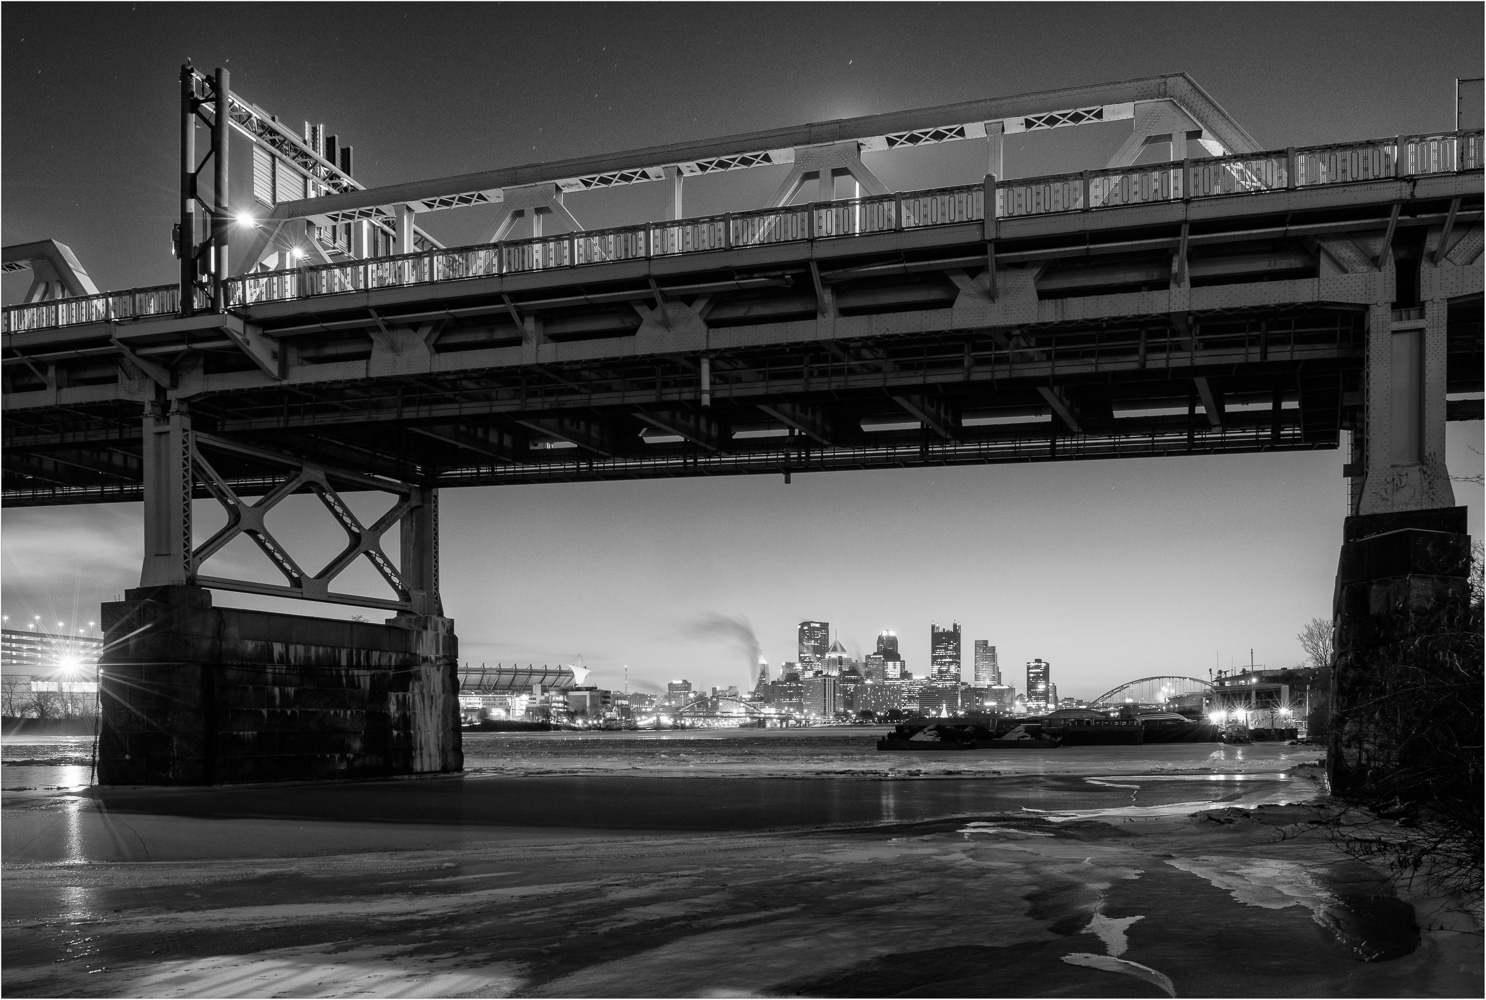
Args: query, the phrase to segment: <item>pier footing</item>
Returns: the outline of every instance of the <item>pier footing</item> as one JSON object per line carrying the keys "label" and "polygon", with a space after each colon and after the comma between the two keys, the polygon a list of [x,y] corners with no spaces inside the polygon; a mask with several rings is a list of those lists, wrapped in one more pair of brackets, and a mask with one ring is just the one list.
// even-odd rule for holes
{"label": "pier footing", "polygon": [[1402,683],[1404,649],[1423,650],[1426,638],[1452,628],[1468,604],[1471,545],[1465,506],[1346,517],[1334,598],[1335,654],[1332,675],[1327,770],[1333,791],[1344,793],[1372,784],[1377,769],[1391,767],[1390,749],[1373,738],[1367,718],[1376,715],[1378,701],[1393,698]]}
{"label": "pier footing", "polygon": [[457,693],[457,642],[451,618],[403,615],[379,624],[213,607],[210,591],[195,586],[165,586],[129,590],[124,601],[103,604],[105,651],[100,662],[101,731],[98,754],[100,784],[184,785],[429,774],[463,769]]}

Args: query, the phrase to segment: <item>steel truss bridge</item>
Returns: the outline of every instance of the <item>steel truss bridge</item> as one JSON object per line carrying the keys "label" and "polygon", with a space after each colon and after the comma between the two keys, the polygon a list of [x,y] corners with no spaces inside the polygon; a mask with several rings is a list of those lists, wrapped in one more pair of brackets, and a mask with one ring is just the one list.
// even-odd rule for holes
{"label": "steel truss bridge", "polygon": [[753,726],[771,719],[779,720],[788,716],[766,711],[760,706],[739,698],[713,698],[704,697],[694,699],[670,713],[676,720],[687,724],[708,727],[724,727]]}
{"label": "steel truss bridge", "polygon": [[[1350,430],[1353,511],[1448,504],[1443,421],[1481,417],[1482,378],[1482,131],[1461,129],[1265,151],[1187,76],[1176,75],[813,125],[367,190],[352,179],[349,151],[314,129],[300,138],[230,91],[225,71],[209,77],[187,67],[182,76],[183,163],[180,280],[172,285],[93,294],[58,247],[7,248],[5,267],[34,269],[33,300],[3,310],[4,503],[15,506],[146,500],[146,583],[178,582],[437,613],[437,491],[445,487],[574,481],[1334,448]],[[1099,124],[1129,131],[1107,167],[1032,178],[1007,177],[1004,135]],[[263,512],[293,491],[314,491],[347,532],[346,552],[318,572],[297,565],[264,525]],[[985,144],[984,179],[947,189],[891,190],[876,173],[898,151],[958,142]],[[780,185],[766,204],[687,218],[682,194],[695,178],[772,168]],[[651,183],[664,194],[664,218],[587,231],[564,198]],[[253,538],[286,579],[273,587],[202,576],[201,565],[239,533]],[[415,224],[419,215],[481,206],[496,217],[485,243],[446,249]],[[331,590],[335,575],[365,556],[394,593],[373,602]],[[190,535],[190,497],[217,497],[230,516],[220,534],[198,546]],[[369,488],[394,494],[392,513],[363,526],[337,492]],[[382,532],[403,523],[401,561],[381,552]],[[255,205],[255,228],[233,227],[232,217]],[[195,152],[198,125],[212,136],[204,161]]]}

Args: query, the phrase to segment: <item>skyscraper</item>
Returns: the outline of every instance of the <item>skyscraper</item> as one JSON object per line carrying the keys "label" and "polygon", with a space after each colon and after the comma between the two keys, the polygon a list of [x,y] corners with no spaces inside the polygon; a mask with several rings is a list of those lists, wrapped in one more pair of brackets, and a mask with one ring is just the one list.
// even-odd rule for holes
{"label": "skyscraper", "polygon": [[898,639],[894,631],[890,630],[885,630],[879,634],[877,639],[876,652],[880,654],[885,654],[889,652],[896,654],[899,652]]}
{"label": "skyscraper", "polygon": [[1001,675],[998,663],[996,647],[989,644],[989,640],[974,640],[974,685],[979,686],[1001,685]]}
{"label": "skyscraper", "polygon": [[830,645],[829,622],[801,621],[798,627],[798,655],[803,668],[808,663],[815,667],[821,665]]}
{"label": "skyscraper", "polygon": [[941,683],[958,683],[961,679],[961,644],[960,625],[956,620],[950,628],[942,628],[935,623],[931,623],[931,655],[930,676],[933,681]]}
{"label": "skyscraper", "polygon": [[824,657],[825,672],[830,675],[839,675],[845,672],[849,664],[853,663],[848,652],[841,644],[838,637],[831,644]]}
{"label": "skyscraper", "polygon": [[1026,703],[1029,711],[1038,712],[1048,711],[1051,694],[1050,663],[1039,658],[1026,663],[1027,679]]}

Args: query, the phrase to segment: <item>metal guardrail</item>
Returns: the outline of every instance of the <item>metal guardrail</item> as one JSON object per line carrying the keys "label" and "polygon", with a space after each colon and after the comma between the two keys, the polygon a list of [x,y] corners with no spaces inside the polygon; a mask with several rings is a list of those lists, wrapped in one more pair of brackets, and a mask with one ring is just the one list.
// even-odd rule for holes
{"label": "metal guardrail", "polygon": [[154,316],[179,314],[180,285],[174,284],[133,289],[84,297],[46,301],[4,308],[3,331],[7,333],[91,323],[128,320]]}
{"label": "metal guardrail", "polygon": [[[227,308],[334,294],[783,243],[847,237],[983,221],[988,184],[977,184],[544,237],[248,275],[227,282]],[[1434,133],[1004,181],[994,184],[995,217],[1011,219],[1183,200],[1366,182],[1400,177],[1480,170],[1483,166],[1483,131]],[[178,286],[160,286],[4,308],[0,329],[7,333],[99,322],[115,322],[178,312]]]}

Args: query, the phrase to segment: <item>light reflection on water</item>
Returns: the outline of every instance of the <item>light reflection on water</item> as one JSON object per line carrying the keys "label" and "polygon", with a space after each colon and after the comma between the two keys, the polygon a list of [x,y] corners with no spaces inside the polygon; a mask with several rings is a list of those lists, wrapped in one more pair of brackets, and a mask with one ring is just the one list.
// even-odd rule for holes
{"label": "light reflection on water", "polygon": [[880,803],[881,816],[885,822],[893,822],[897,821],[897,804],[896,800],[898,785],[894,782],[881,782]]}
{"label": "light reflection on water", "polygon": [[57,736],[35,737],[6,737],[0,747],[0,790],[12,791],[26,789],[76,789],[89,787],[92,779],[93,761],[93,740],[91,736]]}
{"label": "light reflection on water", "polygon": [[0,777],[0,790],[8,791],[29,790],[71,790],[87,788],[91,782],[91,767],[87,764],[45,765],[12,765],[6,762]]}

